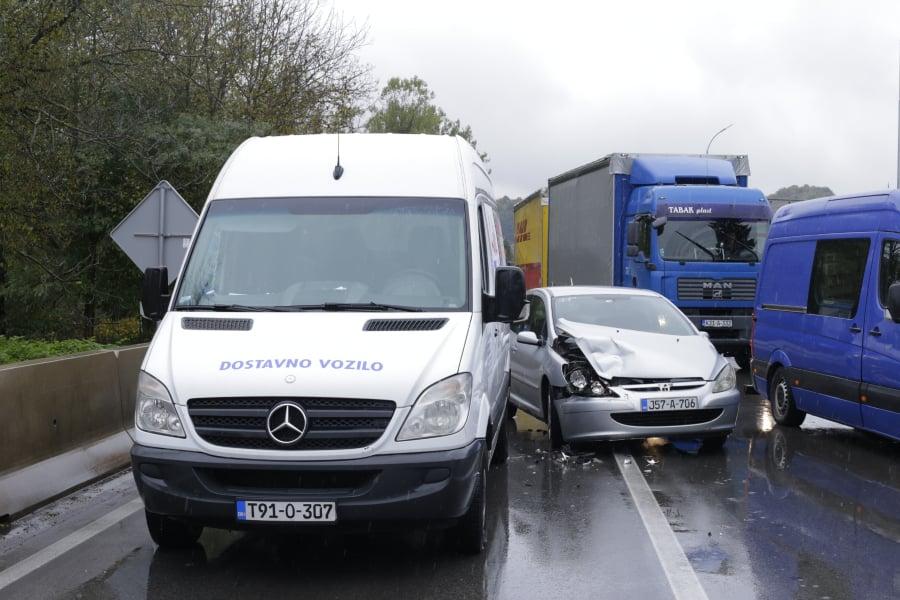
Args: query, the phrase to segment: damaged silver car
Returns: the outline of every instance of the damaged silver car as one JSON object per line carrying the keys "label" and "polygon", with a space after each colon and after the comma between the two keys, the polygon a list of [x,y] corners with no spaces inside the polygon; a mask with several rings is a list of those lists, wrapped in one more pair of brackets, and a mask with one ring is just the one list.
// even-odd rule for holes
{"label": "damaged silver car", "polygon": [[558,448],[567,443],[658,437],[677,438],[702,438],[704,448],[720,448],[735,426],[740,398],[734,368],[671,302],[654,292],[626,287],[540,287],[529,291],[530,317],[514,326],[510,372],[510,415],[518,408],[547,423],[552,448]]}

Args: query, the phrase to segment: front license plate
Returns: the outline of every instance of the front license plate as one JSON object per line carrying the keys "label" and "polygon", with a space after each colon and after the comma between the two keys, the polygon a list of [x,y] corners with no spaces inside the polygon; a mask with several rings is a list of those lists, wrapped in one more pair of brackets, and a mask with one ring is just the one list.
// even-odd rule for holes
{"label": "front license plate", "polygon": [[641,398],[641,412],[652,412],[678,410],[690,410],[699,408],[698,398],[694,397],[688,397],[684,398]]}
{"label": "front license plate", "polygon": [[707,328],[731,328],[733,325],[733,320],[729,319],[702,319],[701,322],[701,326]]}
{"label": "front license plate", "polygon": [[236,504],[238,521],[304,522],[331,522],[336,521],[336,507],[334,502],[296,502],[274,501],[254,501],[238,500]]}

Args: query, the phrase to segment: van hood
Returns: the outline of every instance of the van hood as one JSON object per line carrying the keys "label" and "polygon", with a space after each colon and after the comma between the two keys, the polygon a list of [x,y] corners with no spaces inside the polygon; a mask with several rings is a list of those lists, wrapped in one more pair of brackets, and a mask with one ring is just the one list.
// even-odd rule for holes
{"label": "van hood", "polygon": [[579,323],[563,319],[558,323],[560,329],[573,338],[588,361],[600,377],[607,379],[618,377],[660,379],[693,378],[714,379],[720,356],[707,337],[700,335],[676,336]]}
{"label": "van hood", "polygon": [[[191,398],[253,396],[355,398],[392,400],[400,407],[411,405],[422,390],[436,381],[457,373],[471,320],[471,313],[418,313],[414,314],[330,312],[274,313],[233,313],[169,312],[162,323],[144,366],[146,371],[166,384],[176,403],[184,404]],[[438,329],[405,331],[365,331],[364,327],[369,320],[400,321],[445,319]],[[231,330],[235,320],[252,320],[251,330]],[[199,322],[201,326],[214,329],[186,328]]]}

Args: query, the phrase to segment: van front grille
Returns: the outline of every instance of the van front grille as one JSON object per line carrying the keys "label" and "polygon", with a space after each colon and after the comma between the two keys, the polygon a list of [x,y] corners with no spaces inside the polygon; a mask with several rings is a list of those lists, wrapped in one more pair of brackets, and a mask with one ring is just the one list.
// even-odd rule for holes
{"label": "van front grille", "polygon": [[[236,448],[286,450],[315,450],[360,448],[372,444],[380,438],[388,426],[396,406],[392,401],[359,399],[271,397],[229,397],[225,398],[197,398],[188,401],[188,412],[195,430],[201,438],[213,445]],[[279,444],[270,438],[266,425],[270,410],[276,405],[289,400],[302,407],[308,420],[306,431],[300,440],[290,445]]]}
{"label": "van front grille", "polygon": [[712,279],[690,278],[679,278],[677,284],[678,300],[754,300],[756,291],[756,279]]}

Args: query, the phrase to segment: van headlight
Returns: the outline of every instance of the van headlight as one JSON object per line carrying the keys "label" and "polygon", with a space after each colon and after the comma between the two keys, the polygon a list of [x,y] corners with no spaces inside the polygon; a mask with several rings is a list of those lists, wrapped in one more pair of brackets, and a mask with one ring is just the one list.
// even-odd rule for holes
{"label": "van headlight", "polygon": [[397,441],[404,441],[450,435],[461,430],[466,422],[470,405],[472,385],[472,376],[468,373],[461,373],[435,383],[422,392],[412,408],[397,436]]}
{"label": "van headlight", "polygon": [[135,420],[136,426],[140,429],[147,432],[184,438],[185,433],[171,397],[165,386],[155,378],[143,371],[139,374],[137,390]]}
{"label": "van headlight", "polygon": [[714,393],[724,392],[733,389],[736,385],[736,374],[731,364],[726,364],[716,377],[712,391]]}

